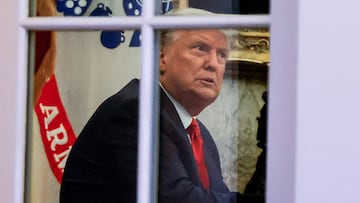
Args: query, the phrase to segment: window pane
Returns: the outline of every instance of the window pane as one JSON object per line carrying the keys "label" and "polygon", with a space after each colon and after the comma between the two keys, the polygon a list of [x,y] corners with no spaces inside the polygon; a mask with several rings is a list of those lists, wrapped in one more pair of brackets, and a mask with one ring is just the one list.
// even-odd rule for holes
{"label": "window pane", "polygon": [[[238,193],[238,197],[242,198],[241,202],[263,202],[265,191],[266,119],[266,100],[269,57],[269,33],[267,28],[248,28],[244,29],[232,29],[224,30],[228,37],[230,51],[228,55],[228,60],[224,65],[220,59],[223,44],[222,39],[214,30],[165,30],[161,31],[160,80],[164,94],[160,94],[161,98],[160,125],[159,188],[159,201],[183,198],[191,202],[205,202],[214,197],[221,199],[227,188],[231,191]],[[203,149],[211,191],[216,193],[210,195],[200,188],[206,187],[199,181],[202,177],[196,174],[203,169],[196,169],[196,154],[190,134],[185,131],[193,115],[199,121],[203,138]],[[222,84],[217,76],[223,78],[222,85],[218,96],[212,97],[215,84]],[[217,99],[212,103],[210,102],[203,106],[200,101],[205,98],[204,94]],[[203,82],[197,82],[200,78],[208,78]],[[195,110],[193,106],[206,107]],[[175,109],[170,107],[169,102],[175,105]],[[205,131],[204,126],[209,131],[210,135]],[[183,188],[184,194],[177,188]],[[221,182],[220,172],[224,178]],[[220,71],[223,66],[224,74]],[[214,57],[214,61],[210,61],[211,57]],[[231,193],[229,197],[237,194]],[[221,172],[216,168],[221,167]],[[216,145],[218,153],[214,149]]]}
{"label": "window pane", "polygon": [[[32,90],[34,99],[33,109],[28,109],[32,114],[32,126],[28,141],[27,174],[27,202],[44,203],[59,202],[60,181],[63,174],[64,165],[68,157],[70,149],[80,133],[95,111],[104,100],[116,93],[132,79],[140,77],[140,47],[130,47],[130,40],[134,32],[132,29],[122,31],[90,31],[52,32],[46,31],[32,32],[33,39],[31,49],[35,50],[30,63],[34,67],[34,86]],[[105,183],[108,179],[102,170],[92,166],[97,165],[97,161],[106,162],[115,153],[120,153],[115,146],[104,144],[105,140],[100,139],[106,135],[110,137],[123,129],[111,128],[114,134],[105,127],[99,127],[103,119],[107,121],[104,125],[108,126],[117,120],[110,111],[106,113],[98,113],[95,121],[91,121],[93,127],[87,127],[87,133],[83,132],[84,140],[97,136],[96,140],[82,141],[82,155],[88,155],[88,160],[78,154],[74,168],[84,170],[80,174],[79,181],[91,174],[90,182],[102,176]],[[134,132],[134,142],[130,145],[136,148],[136,132]],[[126,108],[127,111],[137,111],[137,105],[133,108]],[[98,159],[97,154],[105,155]],[[120,163],[114,159],[113,163]]]}
{"label": "window pane", "polygon": [[[266,176],[266,164],[267,92],[267,83],[269,62],[269,30],[265,28],[246,28],[244,29],[234,29],[228,32],[231,36],[231,49],[220,94],[214,103],[205,108],[197,117],[202,121],[210,132],[219,152],[220,165],[225,184],[230,190],[236,193],[241,202],[264,202]],[[183,8],[190,7],[202,9],[216,13],[237,14],[269,14],[269,0],[249,1],[214,1],[210,0],[202,1],[191,0],[174,2],[174,8]],[[162,162],[162,155],[166,157],[167,152],[160,152],[160,162],[159,199],[163,198],[163,193],[161,186],[169,182]],[[200,198],[196,201],[203,201],[207,194],[197,190],[196,193],[192,191],[180,196],[184,198]],[[188,178],[195,187],[201,186],[193,175],[189,175],[189,165],[186,165]],[[223,183],[214,181],[217,185],[212,188],[216,193],[220,191]],[[216,176],[213,170],[209,178],[215,180]],[[182,153],[181,157],[184,159],[186,153]],[[167,193],[173,192],[177,195],[176,191],[167,191]],[[191,12],[184,15],[195,15]],[[160,140],[163,134],[160,129]],[[160,145],[160,148],[167,148]]]}

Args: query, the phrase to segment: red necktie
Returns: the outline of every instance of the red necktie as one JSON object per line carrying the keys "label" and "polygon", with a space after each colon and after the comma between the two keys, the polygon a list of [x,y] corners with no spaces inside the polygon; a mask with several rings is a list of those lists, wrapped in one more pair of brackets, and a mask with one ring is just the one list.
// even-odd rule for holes
{"label": "red necktie", "polygon": [[188,128],[186,130],[190,136],[192,147],[193,152],[200,178],[202,182],[203,188],[208,189],[209,189],[209,184],[208,173],[207,168],[205,163],[203,145],[203,141],[201,135],[199,126],[197,121],[196,121],[193,117],[192,122]]}

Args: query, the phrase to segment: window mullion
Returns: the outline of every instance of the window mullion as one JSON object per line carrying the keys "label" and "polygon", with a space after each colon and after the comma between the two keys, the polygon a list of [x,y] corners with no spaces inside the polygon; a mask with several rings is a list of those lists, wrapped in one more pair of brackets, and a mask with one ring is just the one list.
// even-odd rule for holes
{"label": "window mullion", "polygon": [[156,46],[155,36],[155,32],[149,23],[157,12],[155,8],[160,6],[161,1],[144,1],[143,4],[142,13],[143,23],[141,28],[142,42],[142,57],[141,55],[142,62],[141,71],[140,94],[139,117],[139,132],[138,155],[137,195],[137,203],[156,203],[157,199],[158,149],[158,127],[159,121],[158,117],[159,113],[158,94],[158,64],[156,55],[158,54],[158,46]]}
{"label": "window mullion", "polygon": [[156,191],[157,179],[154,177],[157,177],[157,143],[158,138],[157,134],[158,120],[158,106],[157,101],[158,93],[157,72],[158,68],[155,66],[154,53],[155,46],[154,35],[154,30],[148,25],[142,25],[142,63],[140,87],[139,125],[138,164],[138,186],[137,191],[138,203],[145,203],[156,202],[154,198]]}
{"label": "window mullion", "polygon": [[132,29],[140,29],[143,23],[143,18],[139,17],[131,17],[117,16],[109,18],[99,17],[40,17],[32,17],[26,18],[21,21],[21,24],[24,28],[34,30],[109,30]]}

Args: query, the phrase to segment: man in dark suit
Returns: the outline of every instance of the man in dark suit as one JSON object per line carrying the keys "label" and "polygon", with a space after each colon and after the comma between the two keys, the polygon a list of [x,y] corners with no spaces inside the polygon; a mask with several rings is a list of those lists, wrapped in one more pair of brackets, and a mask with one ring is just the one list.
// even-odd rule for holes
{"label": "man in dark suit", "polygon": [[[235,193],[230,192],[223,180],[217,148],[207,129],[196,117],[201,111],[215,100],[219,93],[223,79],[228,51],[227,37],[223,31],[216,29],[204,29],[202,30],[172,30],[163,32],[160,55],[160,122],[159,183],[158,202],[210,203],[215,202],[235,202]],[[88,122],[75,143],[68,158],[63,177],[60,195],[60,202],[66,203],[77,202],[121,202],[130,203],[136,201],[137,153],[138,131],[139,80],[134,79],[120,91],[102,103]],[[190,125],[195,131],[188,130]],[[200,11],[189,9],[196,13]],[[193,139],[193,134],[199,136]]]}

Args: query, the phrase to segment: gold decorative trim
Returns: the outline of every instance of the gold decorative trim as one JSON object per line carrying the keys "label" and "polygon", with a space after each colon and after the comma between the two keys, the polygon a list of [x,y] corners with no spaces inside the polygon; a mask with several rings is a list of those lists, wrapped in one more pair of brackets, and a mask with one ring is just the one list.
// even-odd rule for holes
{"label": "gold decorative trim", "polygon": [[238,61],[239,62],[245,62],[261,64],[266,64],[270,63],[269,51],[270,43],[269,39],[270,37],[269,30],[266,28],[244,28],[246,29],[241,29],[232,36],[231,37],[229,61],[234,62]]}

